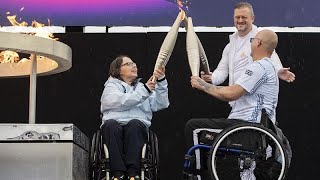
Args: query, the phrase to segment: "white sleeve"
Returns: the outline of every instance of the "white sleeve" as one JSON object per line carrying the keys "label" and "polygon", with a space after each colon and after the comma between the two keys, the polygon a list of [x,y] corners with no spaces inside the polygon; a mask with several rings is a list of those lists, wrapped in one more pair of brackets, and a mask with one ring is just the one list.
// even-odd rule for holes
{"label": "white sleeve", "polygon": [[230,43],[228,43],[224,49],[223,52],[222,57],[217,67],[213,72],[212,75],[212,84],[217,85],[222,84],[227,78],[229,74],[229,55]]}
{"label": "white sleeve", "polygon": [[281,61],[277,53],[276,52],[275,50],[272,54],[270,60],[271,58],[271,61],[275,68],[277,72],[281,69],[283,68]]}
{"label": "white sleeve", "polygon": [[155,112],[168,107],[170,103],[169,101],[168,94],[168,83],[166,79],[162,81],[157,83],[155,91],[153,91],[152,95],[149,97],[150,101],[151,108],[153,112]]}

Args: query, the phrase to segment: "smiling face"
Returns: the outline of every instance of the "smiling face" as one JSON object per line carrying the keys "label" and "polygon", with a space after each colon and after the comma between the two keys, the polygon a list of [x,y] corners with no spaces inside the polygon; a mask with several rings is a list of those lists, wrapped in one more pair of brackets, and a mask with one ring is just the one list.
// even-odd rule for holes
{"label": "smiling face", "polygon": [[138,70],[136,65],[131,59],[127,57],[123,57],[122,62],[120,69],[120,75],[121,79],[123,79],[126,83],[127,81],[132,82],[137,78],[138,74]]}
{"label": "smiling face", "polygon": [[254,17],[251,11],[248,7],[239,7],[241,8],[236,8],[234,11],[234,24],[238,31],[239,35],[240,36],[244,36],[248,34],[251,31],[253,22],[254,22]]}

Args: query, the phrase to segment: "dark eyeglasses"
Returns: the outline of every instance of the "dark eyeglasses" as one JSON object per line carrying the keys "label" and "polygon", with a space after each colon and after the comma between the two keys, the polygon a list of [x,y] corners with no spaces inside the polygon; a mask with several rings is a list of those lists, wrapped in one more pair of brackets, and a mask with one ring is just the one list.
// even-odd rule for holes
{"label": "dark eyeglasses", "polygon": [[261,42],[261,39],[259,38],[250,38],[250,43],[252,43],[254,39],[259,39]]}
{"label": "dark eyeglasses", "polygon": [[136,66],[136,63],[132,62],[128,62],[121,65],[122,66],[127,66],[131,67]]}

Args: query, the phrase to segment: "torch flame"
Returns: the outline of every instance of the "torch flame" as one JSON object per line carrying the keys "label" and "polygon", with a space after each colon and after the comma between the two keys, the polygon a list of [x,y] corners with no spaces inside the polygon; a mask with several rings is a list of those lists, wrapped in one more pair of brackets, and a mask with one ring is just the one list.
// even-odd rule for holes
{"label": "torch flame", "polygon": [[183,1],[185,0],[178,0],[176,1],[179,9],[180,10],[184,9],[183,8],[187,11],[189,10],[189,5],[191,5],[191,2],[187,0]]}
{"label": "torch flame", "polygon": [[186,17],[186,15],[185,10],[184,12],[181,8],[181,21],[185,19]]}
{"label": "torch flame", "polygon": [[182,9],[183,5],[183,3],[179,0],[177,0],[177,2],[179,9]]}

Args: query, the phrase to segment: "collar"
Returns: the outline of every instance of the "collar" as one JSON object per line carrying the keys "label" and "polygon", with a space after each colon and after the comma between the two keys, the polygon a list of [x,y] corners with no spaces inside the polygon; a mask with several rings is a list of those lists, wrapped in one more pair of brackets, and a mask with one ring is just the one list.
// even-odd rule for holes
{"label": "collar", "polygon": [[[251,30],[247,35],[247,36],[254,37],[258,31],[258,29],[256,25],[252,24],[252,29]],[[234,32],[233,34],[229,35],[229,41],[231,42],[235,40],[239,35],[238,36],[238,31]]]}

